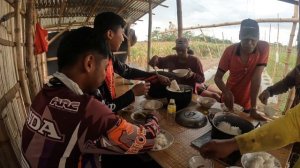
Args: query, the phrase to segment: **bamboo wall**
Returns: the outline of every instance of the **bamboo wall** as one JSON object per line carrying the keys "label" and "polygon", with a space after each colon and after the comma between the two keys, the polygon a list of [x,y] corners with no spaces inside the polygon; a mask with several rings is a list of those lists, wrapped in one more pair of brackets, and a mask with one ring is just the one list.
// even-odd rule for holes
{"label": "bamboo wall", "polygon": [[[23,126],[25,122],[26,116],[26,112],[22,94],[21,87],[20,86],[24,87],[20,82],[18,73],[19,69],[17,64],[17,60],[21,56],[16,54],[15,18],[13,16],[10,20],[0,23],[0,115],[0,167],[9,168],[20,167],[21,163],[21,146],[21,135]],[[15,12],[14,8],[4,0],[0,0],[0,17],[10,12]],[[21,39],[20,43],[23,44],[21,48],[21,53],[25,52],[24,51],[24,36],[19,39]],[[20,28],[21,36],[23,33],[23,28]],[[24,19],[23,17],[20,18]],[[24,59],[23,62],[24,65]]]}

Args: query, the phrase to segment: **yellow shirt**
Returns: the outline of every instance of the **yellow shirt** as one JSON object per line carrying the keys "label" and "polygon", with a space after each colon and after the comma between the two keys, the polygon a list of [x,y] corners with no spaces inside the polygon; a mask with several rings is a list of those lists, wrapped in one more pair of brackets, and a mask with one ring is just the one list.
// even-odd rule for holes
{"label": "yellow shirt", "polygon": [[[263,125],[263,126],[248,133],[242,135],[236,136],[236,140],[238,144],[241,153],[245,153],[261,151],[265,151],[277,149],[285,146],[292,143],[300,141],[300,103],[298,105],[288,111],[286,115],[267,124]],[[299,159],[294,167],[300,167],[300,163]]]}

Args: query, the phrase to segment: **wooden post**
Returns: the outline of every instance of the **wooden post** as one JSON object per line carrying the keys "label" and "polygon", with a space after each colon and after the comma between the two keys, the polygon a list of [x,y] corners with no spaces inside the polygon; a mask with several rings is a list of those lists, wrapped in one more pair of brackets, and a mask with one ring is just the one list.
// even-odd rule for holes
{"label": "wooden post", "polygon": [[130,54],[131,47],[130,34],[130,28],[131,26],[129,22],[127,26],[128,31],[127,32],[127,39],[128,37],[127,42],[128,47],[127,50],[127,58],[129,65],[131,63],[131,59]]}
{"label": "wooden post", "polygon": [[26,17],[25,28],[26,46],[26,57],[28,68],[29,85],[30,87],[31,99],[33,99],[38,92],[38,82],[36,79],[36,72],[37,68],[34,56],[34,54],[33,50],[34,50],[32,26],[33,24],[33,12],[34,12],[33,8],[34,4],[34,0],[27,0],[26,7]]}
{"label": "wooden post", "polygon": [[18,72],[22,93],[24,100],[24,104],[26,108],[26,110],[28,110],[30,105],[31,105],[31,101],[29,91],[27,78],[24,65],[25,65],[24,61],[24,57],[22,48],[21,44],[22,40],[22,33],[21,14],[20,15],[21,8],[21,4],[20,0],[16,0],[15,3],[15,20],[14,18],[15,26],[15,32],[16,48],[17,62]]}
{"label": "wooden post", "polygon": [[[287,55],[285,63],[285,67],[284,74],[287,74],[289,70],[289,62],[292,49],[293,40],[295,35],[296,25],[297,27],[297,22],[293,22],[292,28],[291,32],[288,46],[287,51]],[[294,96],[295,92],[295,88],[293,88],[289,93],[288,99],[285,106],[284,113],[289,109],[293,101]],[[294,14],[293,18],[298,18],[299,15],[298,14],[299,10],[297,5],[295,5],[294,8]],[[297,40],[298,40],[297,51],[297,59],[296,64],[298,64],[299,60],[299,33],[298,31],[298,35]],[[299,31],[300,29],[300,28],[298,29]]]}
{"label": "wooden post", "polygon": [[178,36],[179,38],[182,37],[183,31],[182,15],[182,9],[181,0],[176,0],[177,2],[177,15],[178,29]]}
{"label": "wooden post", "polygon": [[148,62],[150,61],[151,49],[151,39],[152,35],[151,37],[152,27],[152,0],[149,0],[149,15],[148,30],[148,43],[147,58],[147,71],[149,71],[149,66]]}
{"label": "wooden post", "polygon": [[277,68],[279,61],[279,23],[277,23],[277,42],[276,47],[275,60],[273,72],[272,77],[272,81],[275,77],[275,73],[276,75]]}

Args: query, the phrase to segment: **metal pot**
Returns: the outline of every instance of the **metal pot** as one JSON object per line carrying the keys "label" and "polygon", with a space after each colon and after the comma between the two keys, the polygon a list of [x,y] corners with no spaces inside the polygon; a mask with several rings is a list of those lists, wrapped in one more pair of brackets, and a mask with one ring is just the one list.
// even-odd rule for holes
{"label": "metal pot", "polygon": [[186,85],[182,85],[180,84],[179,86],[181,91],[174,91],[172,90],[168,87],[166,87],[167,96],[168,102],[170,99],[174,99],[176,105],[177,111],[188,106],[190,103],[192,98],[193,88],[190,86]]}
{"label": "metal pot", "polygon": [[211,116],[211,115],[208,117],[210,122],[212,126],[212,139],[229,139],[234,137],[237,135],[233,135],[225,132],[221,130],[216,126],[218,126],[220,122],[224,121],[227,122],[233,126],[239,127],[242,133],[246,133],[254,129],[254,126],[248,121],[242,118],[237,115],[230,113],[222,113],[215,116]]}

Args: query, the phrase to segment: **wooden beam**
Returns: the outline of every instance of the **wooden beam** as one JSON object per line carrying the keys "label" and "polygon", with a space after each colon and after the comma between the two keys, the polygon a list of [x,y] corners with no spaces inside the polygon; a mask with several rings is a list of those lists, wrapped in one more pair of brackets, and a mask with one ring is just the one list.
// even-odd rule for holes
{"label": "wooden beam", "polygon": [[52,37],[48,43],[48,45],[49,45],[59,37],[65,32],[68,30],[69,30],[69,29],[72,25],[73,24],[77,21],[74,21],[70,23],[68,27],[67,27],[62,31],[57,34],[53,37]]}
{"label": "wooden beam", "polygon": [[151,49],[151,41],[152,37],[151,39],[152,35],[151,37],[152,27],[152,0],[147,1],[149,2],[149,14],[148,29],[148,41],[147,56],[147,71],[149,71],[150,67],[149,69],[149,65],[148,62],[150,61]]}
{"label": "wooden beam", "polygon": [[58,28],[61,24],[61,19],[63,16],[65,12],[67,5],[67,0],[63,0],[63,1],[60,7],[59,17],[58,24],[59,25]]}
{"label": "wooden beam", "polygon": [[[44,28],[48,30],[53,29],[54,29],[58,28],[59,29],[59,28],[64,29],[64,28],[69,26],[69,23],[64,23],[62,24],[58,27],[58,25],[57,24],[49,25],[45,25]],[[85,22],[74,22],[76,23],[72,24],[72,27],[79,26],[83,26],[81,25]],[[88,22],[90,23],[86,24],[87,25],[93,25],[93,22]]]}
{"label": "wooden beam", "polygon": [[11,47],[15,46],[15,42],[10,41],[5,39],[0,38],[0,44],[6,46],[13,46]]}
{"label": "wooden beam", "polygon": [[20,87],[19,83],[16,83],[8,92],[3,95],[3,97],[1,97],[0,102],[0,113],[2,117],[2,113],[8,104],[15,98],[18,91]]}
{"label": "wooden beam", "polygon": [[95,15],[97,7],[98,7],[101,1],[99,0],[97,0],[94,6],[89,15],[86,19],[84,23],[82,24],[85,25],[88,23],[89,23],[90,19]]}
{"label": "wooden beam", "polygon": [[291,4],[298,5],[299,3],[299,1],[293,0],[278,0],[281,1],[286,2]]}
{"label": "wooden beam", "polygon": [[47,62],[54,61],[55,61],[59,58],[55,57],[49,57],[51,58],[47,58]]}
{"label": "wooden beam", "polygon": [[[241,21],[236,21],[234,22],[227,22],[215,24],[203,25],[194,26],[190,27],[183,28],[183,30],[191,30],[196,29],[205,28],[220,27],[225,26],[240,25]],[[266,18],[262,19],[257,19],[255,20],[259,23],[264,23],[281,22],[298,22],[298,18]],[[160,33],[165,33],[170,32],[177,31],[176,28],[175,30],[162,32]]]}
{"label": "wooden beam", "polygon": [[[152,3],[156,5],[162,6],[163,7],[168,8],[169,6],[161,4],[162,3],[156,2],[153,1]],[[136,1],[142,2],[149,3],[150,0],[133,0]]]}
{"label": "wooden beam", "polygon": [[177,16],[178,30],[178,38],[182,37],[183,31],[182,15],[182,9],[181,0],[176,0],[177,2]]}

